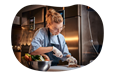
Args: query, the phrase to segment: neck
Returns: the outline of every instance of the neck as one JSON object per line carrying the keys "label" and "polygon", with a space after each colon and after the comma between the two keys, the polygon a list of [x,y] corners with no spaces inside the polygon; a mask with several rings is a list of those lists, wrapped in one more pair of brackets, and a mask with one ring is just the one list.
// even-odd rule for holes
{"label": "neck", "polygon": [[50,35],[53,36],[56,34],[52,34],[49,28],[47,28],[47,31],[49,29]]}

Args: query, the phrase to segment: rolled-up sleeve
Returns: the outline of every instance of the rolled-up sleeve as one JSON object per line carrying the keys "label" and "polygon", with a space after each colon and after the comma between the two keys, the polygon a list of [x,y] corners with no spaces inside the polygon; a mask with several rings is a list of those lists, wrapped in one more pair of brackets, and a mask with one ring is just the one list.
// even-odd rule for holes
{"label": "rolled-up sleeve", "polygon": [[39,31],[35,37],[33,39],[31,43],[31,52],[35,51],[36,50],[40,47],[43,47],[44,44],[43,43],[44,39],[43,34]]}
{"label": "rolled-up sleeve", "polygon": [[63,58],[62,56],[61,60],[64,61],[68,58],[65,56],[70,55],[71,55],[71,54],[68,49],[67,45],[65,41],[65,40],[64,38],[63,45]]}

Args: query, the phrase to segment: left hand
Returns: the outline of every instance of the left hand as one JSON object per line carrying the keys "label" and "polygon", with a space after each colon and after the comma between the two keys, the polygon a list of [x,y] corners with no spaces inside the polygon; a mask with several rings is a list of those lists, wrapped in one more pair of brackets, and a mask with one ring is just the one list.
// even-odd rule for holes
{"label": "left hand", "polygon": [[77,60],[72,56],[70,57],[69,57],[65,60],[69,62],[68,63],[74,62],[73,63],[77,64]]}

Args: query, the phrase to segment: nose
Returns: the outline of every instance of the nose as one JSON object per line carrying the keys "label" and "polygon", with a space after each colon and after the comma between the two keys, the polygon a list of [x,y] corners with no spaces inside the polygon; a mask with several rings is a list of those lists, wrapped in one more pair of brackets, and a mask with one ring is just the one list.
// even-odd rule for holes
{"label": "nose", "polygon": [[58,29],[57,32],[60,32],[60,29]]}
{"label": "nose", "polygon": [[59,33],[62,31],[59,29],[56,31]]}

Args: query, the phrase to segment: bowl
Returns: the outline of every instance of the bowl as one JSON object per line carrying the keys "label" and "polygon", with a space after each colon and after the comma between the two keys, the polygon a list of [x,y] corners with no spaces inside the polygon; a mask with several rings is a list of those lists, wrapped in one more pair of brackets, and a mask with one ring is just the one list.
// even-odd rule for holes
{"label": "bowl", "polygon": [[30,61],[30,68],[31,68],[35,70],[44,71],[46,71],[50,68],[51,64],[52,61]]}
{"label": "bowl", "polygon": [[31,69],[32,69],[40,71],[46,71],[50,68],[52,61],[26,61],[23,57],[21,63],[25,66]]}

